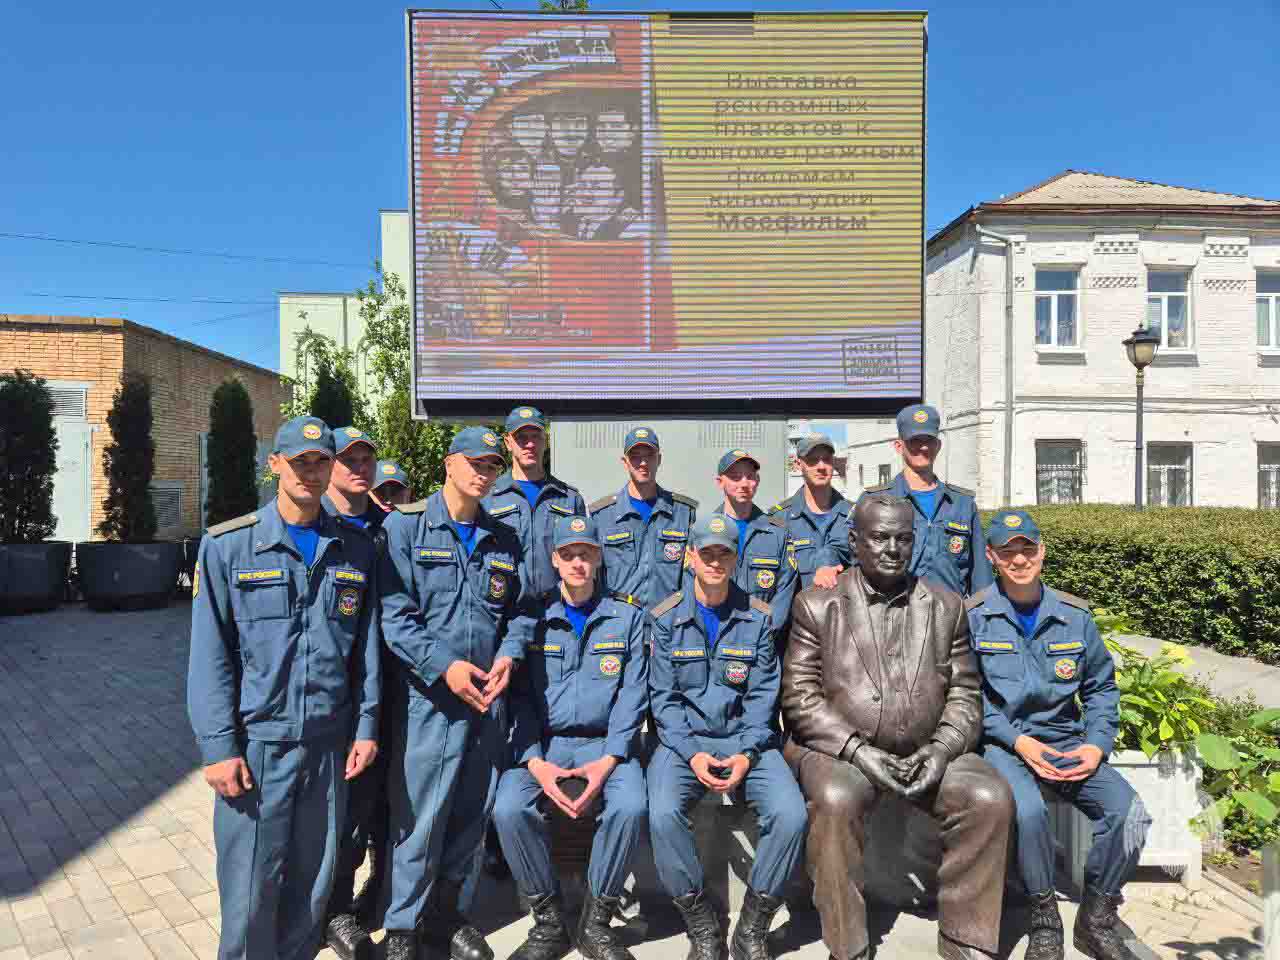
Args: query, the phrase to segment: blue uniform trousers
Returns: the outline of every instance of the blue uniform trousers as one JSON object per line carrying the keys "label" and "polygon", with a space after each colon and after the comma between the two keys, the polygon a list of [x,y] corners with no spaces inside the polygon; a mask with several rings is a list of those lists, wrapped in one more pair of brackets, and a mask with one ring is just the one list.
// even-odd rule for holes
{"label": "blue uniform trousers", "polygon": [[[741,787],[747,804],[757,818],[760,836],[748,885],[758,893],[781,896],[803,854],[807,820],[806,802],[780,751],[772,749],[762,752],[757,763],[749,770]],[[687,763],[666,745],[658,745],[647,771],[649,803],[650,835],[659,881],[670,897],[680,897],[703,890],[704,878],[688,813],[707,792]]]}
{"label": "blue uniform trousers", "polygon": [[320,944],[333,877],[340,828],[344,821],[347,790],[344,779],[346,739],[327,738],[315,741],[291,742],[248,741],[244,754],[255,788],[237,798],[216,797],[213,823],[221,913],[220,960],[312,960]]}
{"label": "blue uniform trousers", "polygon": [[[1118,894],[1133,873],[1142,851],[1151,817],[1129,783],[1105,761],[1084,782],[1059,784],[1040,780],[1018,755],[995,743],[984,744],[981,755],[1011,784],[1016,810],[1016,856],[1021,879],[1028,894],[1054,890],[1054,842],[1040,785],[1041,781],[1083,812],[1093,823],[1093,842],[1085,866],[1085,884],[1104,893]],[[1063,752],[1080,745],[1080,741],[1048,744]]]}
{"label": "blue uniform trousers", "polygon": [[500,702],[483,715],[466,705],[440,681],[423,691],[416,687],[406,703],[402,694],[392,706],[391,751],[387,767],[388,821],[388,856],[382,883],[382,898],[386,905],[382,925],[389,931],[411,932],[425,912],[437,879],[461,889],[471,877],[493,804],[505,743],[505,705]]}
{"label": "blue uniform trousers", "polygon": [[[532,897],[560,891],[552,863],[549,824],[538,806],[543,791],[534,777],[523,766],[503,773],[493,813],[503,851],[520,893]],[[617,764],[601,789],[602,805],[592,846],[587,878],[591,893],[597,897],[613,897],[621,895],[631,860],[644,829],[646,817],[645,775],[639,762],[633,759]],[[544,746],[544,759],[567,770],[603,757],[604,737],[553,737]]]}
{"label": "blue uniform trousers", "polygon": [[[386,755],[380,750],[373,764],[348,784],[347,809],[344,828],[341,833],[329,910],[329,915],[354,912],[355,876],[371,846],[380,850],[385,846],[387,814],[386,807]],[[385,740],[379,747],[385,747]]]}

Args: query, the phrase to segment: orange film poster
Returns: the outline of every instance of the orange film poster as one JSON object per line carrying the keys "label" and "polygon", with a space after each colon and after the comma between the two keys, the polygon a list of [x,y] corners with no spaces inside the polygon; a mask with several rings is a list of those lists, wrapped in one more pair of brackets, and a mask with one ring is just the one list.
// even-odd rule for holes
{"label": "orange film poster", "polygon": [[919,392],[923,151],[923,28],[921,16],[757,16],[729,29],[690,29],[667,15],[547,16],[413,11],[409,16],[416,398],[428,410],[432,401],[516,397],[679,401],[711,397],[912,396]]}

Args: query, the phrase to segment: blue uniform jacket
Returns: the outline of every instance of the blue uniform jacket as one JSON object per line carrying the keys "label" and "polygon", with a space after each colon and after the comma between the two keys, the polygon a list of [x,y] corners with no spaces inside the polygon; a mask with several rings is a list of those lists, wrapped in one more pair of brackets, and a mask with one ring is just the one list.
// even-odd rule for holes
{"label": "blue uniform jacket", "polygon": [[645,524],[632,506],[625,486],[620,493],[602,498],[592,503],[590,509],[603,543],[603,579],[609,591],[632,596],[646,608],[681,588],[684,555],[690,528],[696,519],[697,501],[659,488],[652,514]]}
{"label": "blue uniform jacket", "polygon": [[389,514],[370,502],[366,511],[361,517],[368,525],[362,526],[340,512],[336,505],[326,492],[321,498],[322,509],[340,524],[362,532],[371,537],[375,536]]}
{"label": "blue uniform jacket", "polygon": [[501,655],[521,661],[533,624],[529,605],[522,598],[518,571],[520,544],[509,527],[492,519],[482,507],[476,514],[477,540],[468,558],[454,528],[442,494],[438,492],[423,501],[402,507],[387,517],[383,528],[387,534],[387,549],[380,568],[382,629],[386,645],[426,687],[435,683],[455,660],[463,660],[487,671]]}
{"label": "blue uniform jacket", "polygon": [[[909,572],[964,596],[972,595],[994,584],[993,572],[985,551],[986,543],[973,492],[964,488],[939,481],[933,517],[925,517],[914,500],[910,501],[913,507],[915,540]],[[863,495],[882,492],[909,499],[910,491],[903,473],[899,473],[889,484],[866,488]],[[848,523],[854,525],[854,512],[849,510]]]}
{"label": "blue uniform jacket", "polygon": [[[748,594],[769,605],[775,617],[774,628],[780,628],[789,615],[791,604],[798,587],[797,564],[789,552],[785,519],[779,514],[766,514],[754,507],[735,572],[734,582]],[[690,569],[685,576],[684,589],[691,592],[693,586],[693,575]],[[715,512],[734,522],[734,518],[725,513],[723,503]]]}
{"label": "blue uniform jacket", "polygon": [[372,540],[320,512],[320,534],[313,565],[308,569],[273,501],[252,514],[211,527],[200,543],[193,595],[187,706],[204,765],[242,755],[243,740],[298,741],[334,736],[377,739],[381,674],[374,605],[377,601],[375,552]]}
{"label": "blue uniform jacket", "polygon": [[514,716],[512,739],[515,760],[519,765],[543,756],[544,742],[554,736],[604,739],[601,756],[613,755],[623,762],[637,755],[637,738],[648,708],[647,613],[624,599],[605,594],[587,621],[580,640],[565,613],[565,606],[558,589],[544,597],[544,609],[527,649],[526,663],[513,685],[512,707]]}
{"label": "blue uniform jacket", "polygon": [[[1044,587],[1037,625],[1032,637],[1023,637],[1015,611],[1003,592],[993,586],[966,600],[971,641],[982,676],[984,708],[983,737],[1011,750],[1019,734],[1052,743],[1079,738],[1100,748],[1105,756],[1112,752],[1118,726],[1119,691],[1115,681],[1114,662],[1101,637],[1085,600]],[[1084,708],[1083,717],[1077,702],[1077,695]]]}
{"label": "blue uniform jacket", "polygon": [[652,650],[649,679],[651,708],[660,741],[687,762],[700,751],[723,759],[751,748],[761,752],[777,744],[774,723],[779,696],[781,669],[772,640],[773,627],[770,607],[731,584],[728,603],[733,611],[722,624],[719,638],[707,638],[692,587],[667,598],[652,609]]}
{"label": "blue uniform jacket", "polygon": [[510,526],[515,532],[522,547],[520,577],[525,590],[532,595],[540,596],[558,586],[558,576],[551,562],[554,526],[560,516],[586,516],[585,502],[577,489],[549,474],[532,508],[518,484],[509,472],[497,480],[484,505],[490,516]]}
{"label": "blue uniform jacket", "polygon": [[810,587],[816,572],[820,567],[840,565],[847,568],[852,564],[848,538],[848,515],[853,504],[833,489],[830,511],[815,518],[807,512],[804,491],[800,491],[775,506],[771,512],[785,518],[789,548],[794,553],[799,581],[796,591]]}

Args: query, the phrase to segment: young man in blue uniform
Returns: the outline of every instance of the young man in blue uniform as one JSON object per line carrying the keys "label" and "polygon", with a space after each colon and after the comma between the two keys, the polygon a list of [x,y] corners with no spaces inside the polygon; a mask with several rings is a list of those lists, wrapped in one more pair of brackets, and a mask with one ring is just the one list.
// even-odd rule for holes
{"label": "young man in blue uniform", "polygon": [[[646,805],[644,774],[638,756],[638,737],[648,706],[647,616],[627,598],[607,593],[595,583],[602,550],[594,520],[582,517],[561,517],[555,526],[552,561],[561,583],[543,598],[543,610],[528,648],[526,668],[518,673],[512,693],[514,767],[502,775],[494,812],[495,824],[519,891],[536,924],[511,960],[559,960],[573,949],[552,861],[547,816],[551,804],[570,818],[590,817],[598,823],[589,860],[587,898],[575,936],[580,953],[589,960],[634,960],[610,928],[630,862],[645,825]],[[582,777],[587,785],[574,799],[561,790],[561,780]]]}
{"label": "young man in blue uniform", "polygon": [[387,553],[380,567],[382,631],[390,652],[387,688],[390,751],[387,778],[390,808],[388,869],[383,885],[386,960],[416,960],[417,935],[455,960],[493,960],[493,951],[459,910],[459,894],[479,854],[505,752],[507,728],[503,695],[534,623],[520,607],[520,544],[510,528],[491,517],[481,504],[503,467],[497,435],[478,427],[466,427],[453,438],[445,462],[446,480],[440,492],[387,516]]}
{"label": "young man in blue uniform", "polygon": [[730,951],[733,960],[769,960],[767,936],[787,884],[803,853],[807,813],[804,799],[779,749],[775,721],[782,672],[772,641],[773,627],[769,605],[749,596],[732,581],[738,553],[737,525],[723,515],[713,514],[694,524],[689,562],[694,576],[687,588],[654,606],[649,697],[659,742],[648,768],[650,835],[660,883],[682,913],[689,934],[691,960],[724,960],[725,950],[719,920],[704,891],[704,878],[688,813],[708,790],[723,794],[741,788],[759,823],[759,841],[743,908],[733,933]]}
{"label": "young man in blue uniform", "polygon": [[835,446],[825,434],[813,433],[801,438],[797,444],[797,457],[804,484],[801,490],[775,506],[771,512],[784,517],[790,550],[794,553],[799,579],[798,591],[814,585],[827,589],[834,587],[839,573],[851,564],[851,556],[848,544],[848,515],[852,505],[833,486]]}
{"label": "young man in blue uniform", "polygon": [[1041,579],[1045,550],[1038,526],[1025,510],[997,512],[987,530],[988,553],[1000,581],[966,601],[972,643],[983,676],[984,712],[982,755],[1011,784],[1016,808],[1018,870],[1033,906],[1027,960],[1061,960],[1064,954],[1063,931],[1054,890],[1054,841],[1040,787],[1045,784],[1084,812],[1094,822],[1094,837],[1085,868],[1085,890],[1073,933],[1074,947],[1095,960],[1136,960],[1126,941],[1134,936],[1117,916],[1123,886],[1137,865],[1151,819],[1140,800],[1125,779],[1106,763],[1118,729],[1119,695],[1112,656],[1106,648],[1085,601],[1044,585]]}
{"label": "young man in blue uniform", "polygon": [[204,764],[205,779],[216,792],[214,830],[222,919],[219,960],[311,960],[320,944],[346,806],[347,782],[361,775],[377,756],[380,662],[374,615],[376,558],[371,540],[325,514],[320,505],[332,468],[335,440],[320,419],[300,416],[279,427],[268,463],[280,480],[277,498],[254,513],[211,527],[201,542],[194,580],[187,706]]}
{"label": "young man in blue uniform", "polygon": [[643,606],[648,607],[680,588],[689,530],[696,518],[697,501],[660,487],[656,481],[661,458],[658,435],[651,427],[637,427],[625,436],[622,463],[628,475],[628,484],[618,493],[604,497],[590,504],[589,511],[596,520],[604,546],[603,581],[611,592],[632,596]]}
{"label": "young man in blue uniform", "polygon": [[981,524],[972,490],[942,481],[935,474],[934,465],[941,449],[940,416],[934,406],[914,405],[902,409],[897,416],[898,439],[894,440],[894,449],[903,460],[904,468],[890,483],[867,488],[863,494],[886,492],[908,499],[914,510],[915,545],[908,570],[912,575],[931,581],[963,596],[969,596],[992,584],[993,576],[982,536]]}
{"label": "young man in blue uniform", "polygon": [[376,466],[374,485],[371,493],[375,500],[385,507],[399,506],[412,502],[412,489],[408,476],[400,465],[390,460],[379,460]]}

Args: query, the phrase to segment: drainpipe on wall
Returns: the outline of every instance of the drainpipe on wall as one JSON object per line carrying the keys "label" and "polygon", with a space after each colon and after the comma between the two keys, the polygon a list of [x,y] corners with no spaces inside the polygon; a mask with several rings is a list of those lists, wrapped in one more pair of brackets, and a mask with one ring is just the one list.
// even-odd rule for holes
{"label": "drainpipe on wall", "polygon": [[1004,438],[1002,506],[1012,506],[1012,477],[1014,434],[1014,341],[1013,241],[1011,237],[991,231],[976,223],[975,228],[979,236],[988,238],[1005,245],[1005,268],[1004,395]]}

